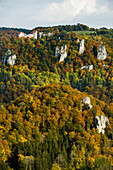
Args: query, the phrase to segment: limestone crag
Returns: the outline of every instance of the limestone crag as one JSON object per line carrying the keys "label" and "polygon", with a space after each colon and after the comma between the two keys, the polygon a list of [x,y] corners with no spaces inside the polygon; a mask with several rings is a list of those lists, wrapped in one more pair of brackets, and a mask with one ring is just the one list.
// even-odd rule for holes
{"label": "limestone crag", "polygon": [[60,56],[60,51],[58,45],[55,50],[55,56],[58,57]]}
{"label": "limestone crag", "polygon": [[96,116],[95,119],[94,124],[95,122],[95,125],[99,132],[100,133],[104,134],[105,133],[105,129],[106,127],[109,123],[109,119],[106,117],[102,115],[98,116]]}
{"label": "limestone crag", "polygon": [[14,55],[11,55],[7,60],[7,64],[14,65],[15,63],[16,57],[15,53]]}
{"label": "limestone crag", "polygon": [[1,61],[3,65],[7,64],[14,65],[15,64],[16,56],[14,53],[13,56],[10,49],[9,48],[5,54],[5,56],[2,56],[2,60]]}
{"label": "limestone crag", "polygon": [[84,44],[85,40],[83,38],[79,44],[79,53],[82,54],[84,53]]}
{"label": "limestone crag", "polygon": [[82,110],[84,110],[89,109],[93,107],[91,104],[90,98],[86,96],[86,97],[81,100],[82,106]]}
{"label": "limestone crag", "polygon": [[88,65],[86,66],[82,66],[81,69],[85,69],[92,70],[93,69],[93,65]]}
{"label": "limestone crag", "polygon": [[97,51],[97,58],[100,60],[105,60],[107,57],[107,53],[105,48],[106,47],[102,45],[102,46],[99,47]]}
{"label": "limestone crag", "polygon": [[66,53],[67,46],[65,45],[63,46],[61,46],[61,54],[59,62],[64,61],[64,60],[67,56],[67,51]]}
{"label": "limestone crag", "polygon": [[79,43],[79,39],[77,39],[78,44]]}
{"label": "limestone crag", "polygon": [[61,46],[61,51],[58,46],[56,47],[55,51],[55,55],[56,57],[60,57],[60,58],[59,62],[64,61],[64,60],[67,56],[67,51],[66,53],[67,47],[67,45],[63,45],[65,46]]}

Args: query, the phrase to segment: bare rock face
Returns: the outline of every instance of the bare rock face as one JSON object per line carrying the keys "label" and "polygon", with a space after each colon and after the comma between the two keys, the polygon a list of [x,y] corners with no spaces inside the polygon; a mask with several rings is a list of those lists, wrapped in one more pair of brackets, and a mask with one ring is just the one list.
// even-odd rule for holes
{"label": "bare rock face", "polygon": [[5,54],[6,56],[10,56],[11,54],[11,50],[9,48]]}
{"label": "bare rock face", "polygon": [[64,61],[64,60],[67,56],[67,51],[66,53],[67,46],[65,45],[63,46],[61,46],[61,56],[59,62]]}
{"label": "bare rock face", "polygon": [[89,65],[81,67],[81,69],[85,69],[92,70],[93,69],[93,65]]}
{"label": "bare rock face", "polygon": [[2,56],[2,57],[1,61],[4,66],[6,63],[7,57],[6,56]]}
{"label": "bare rock face", "polygon": [[100,60],[105,60],[107,57],[107,53],[105,47],[106,46],[100,46],[97,51],[97,58]]}
{"label": "bare rock face", "polygon": [[84,110],[89,109],[93,107],[91,104],[90,98],[88,97],[86,97],[81,100],[82,106],[82,110]]}
{"label": "bare rock face", "polygon": [[60,51],[58,45],[55,50],[55,56],[58,57],[60,56]]}
{"label": "bare rock face", "polygon": [[79,44],[79,53],[82,54],[84,53],[84,42],[85,40],[83,38]]}
{"label": "bare rock face", "polygon": [[61,46],[61,51],[58,46],[56,47],[55,52],[55,56],[58,57],[60,56],[60,58],[59,62],[64,61],[64,60],[67,56],[67,51],[66,53],[67,47],[67,45],[63,45],[65,46]]}
{"label": "bare rock face", "polygon": [[17,55],[11,55],[7,60],[7,64],[14,65],[15,64],[16,56]]}
{"label": "bare rock face", "polygon": [[1,61],[3,65],[7,64],[14,65],[15,63],[16,57],[15,53],[14,55],[11,54],[11,50],[9,48],[5,54],[5,56],[2,56],[2,60]]}
{"label": "bare rock face", "polygon": [[77,39],[78,44],[79,43],[79,39]]}
{"label": "bare rock face", "polygon": [[106,117],[102,115],[98,116],[96,116],[95,119],[94,124],[95,122],[95,125],[99,132],[100,133],[104,134],[105,132],[105,130],[104,130],[109,123],[109,119]]}

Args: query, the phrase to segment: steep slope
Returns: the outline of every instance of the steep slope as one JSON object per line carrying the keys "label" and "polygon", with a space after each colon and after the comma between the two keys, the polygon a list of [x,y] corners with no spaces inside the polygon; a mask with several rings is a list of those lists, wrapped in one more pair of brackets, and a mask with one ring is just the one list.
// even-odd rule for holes
{"label": "steep slope", "polygon": [[94,121],[95,115],[104,115],[109,116],[106,111],[112,111],[110,107],[106,107],[105,103],[100,101],[92,96],[89,96],[91,100],[92,108],[87,110],[87,107],[84,111],[80,111],[82,106],[81,104],[81,100],[88,95],[86,93],[82,93],[77,90],[73,90],[70,86],[60,83],[61,84],[53,84],[45,87],[32,90],[30,94],[25,94],[17,99],[13,102],[8,105],[1,107],[0,111],[1,117],[0,121],[1,127],[0,126],[1,131],[0,136],[1,154],[2,166],[9,166],[15,169],[21,169],[25,166],[33,167],[37,169],[50,169],[57,164],[63,169],[69,169],[74,168],[78,169],[89,168],[104,168],[112,166],[112,138],[113,114],[109,118],[110,122],[109,126],[107,126],[105,135],[99,134],[97,129],[95,129]]}

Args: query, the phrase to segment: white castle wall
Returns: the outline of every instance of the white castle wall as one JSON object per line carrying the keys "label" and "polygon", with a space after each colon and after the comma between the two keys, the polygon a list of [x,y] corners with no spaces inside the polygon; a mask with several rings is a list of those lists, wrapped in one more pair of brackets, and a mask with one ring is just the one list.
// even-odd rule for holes
{"label": "white castle wall", "polygon": [[26,37],[33,38],[37,39],[37,30],[34,30],[33,33],[28,34],[22,33],[24,32],[19,33],[18,37],[19,35],[20,39],[22,37]]}
{"label": "white castle wall", "polygon": [[19,38],[26,36],[26,34],[22,32],[21,31],[18,35],[18,37],[21,37]]}

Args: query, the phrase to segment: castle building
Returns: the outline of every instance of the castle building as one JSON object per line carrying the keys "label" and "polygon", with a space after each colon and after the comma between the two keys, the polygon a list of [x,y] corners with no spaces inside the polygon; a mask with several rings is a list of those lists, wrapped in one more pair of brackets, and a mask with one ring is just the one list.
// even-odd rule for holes
{"label": "castle building", "polygon": [[20,37],[25,37],[27,35],[25,33],[21,32],[18,34],[18,37],[22,38]]}
{"label": "castle building", "polygon": [[39,32],[39,37],[42,38],[44,33],[43,32]]}
{"label": "castle building", "polygon": [[49,37],[53,35],[54,34],[50,32],[47,34]]}
{"label": "castle building", "polygon": [[107,53],[105,48],[106,47],[102,45],[101,47],[100,45],[97,51],[97,58],[100,60],[105,60],[107,57]]}
{"label": "castle building", "polygon": [[33,30],[30,34],[26,34],[22,32],[21,31],[18,35],[18,37],[22,38],[20,37],[26,37],[24,38],[30,37],[28,38],[33,38],[37,39],[37,30]]}

